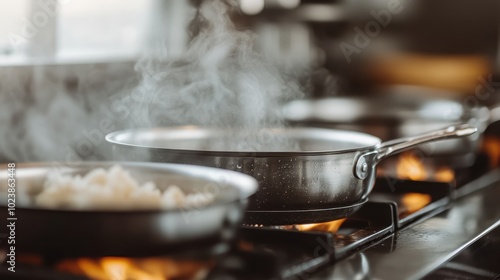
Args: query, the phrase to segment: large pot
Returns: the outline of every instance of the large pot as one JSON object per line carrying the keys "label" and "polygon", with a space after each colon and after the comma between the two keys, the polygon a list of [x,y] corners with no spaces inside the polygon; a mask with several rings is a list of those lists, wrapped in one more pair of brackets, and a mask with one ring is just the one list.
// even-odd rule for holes
{"label": "large pot", "polygon": [[400,139],[384,143],[378,138],[367,134],[348,131],[313,128],[297,128],[266,130],[265,133],[280,139],[289,139],[298,146],[291,150],[264,151],[222,149],[212,143],[224,143],[236,138],[237,132],[233,130],[206,129],[194,127],[183,127],[144,129],[134,129],[114,132],[106,136],[107,141],[113,144],[113,153],[117,159],[183,163],[217,167],[241,172],[255,177],[259,183],[259,191],[251,197],[247,215],[247,222],[263,224],[284,224],[305,223],[326,221],[344,217],[356,210],[365,202],[374,184],[375,176],[375,165],[386,157],[419,144],[440,139],[472,135],[477,129],[467,125],[461,125],[406,139]]}

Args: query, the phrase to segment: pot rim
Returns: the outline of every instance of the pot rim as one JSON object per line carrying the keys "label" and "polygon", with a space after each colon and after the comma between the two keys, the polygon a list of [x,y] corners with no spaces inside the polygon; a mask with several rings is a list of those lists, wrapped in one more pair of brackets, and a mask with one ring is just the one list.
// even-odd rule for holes
{"label": "pot rim", "polygon": [[[353,145],[353,147],[338,149],[333,149],[297,151],[251,151],[217,150],[180,149],[157,146],[157,145],[138,144],[124,138],[137,134],[150,133],[181,133],[179,139],[189,139],[202,138],[208,136],[212,133],[224,131],[233,131],[228,129],[210,129],[193,126],[178,126],[176,127],[167,127],[145,128],[120,130],[108,134],[105,138],[108,143],[114,144],[120,146],[141,149],[146,149],[167,152],[172,154],[217,156],[236,157],[284,157],[307,156],[317,156],[339,154],[345,154],[355,152],[364,152],[376,149],[382,142],[380,138],[365,133],[345,130],[317,128],[311,127],[300,127],[272,129],[272,131],[280,133],[290,133],[294,134],[303,133],[307,137],[311,137],[311,139],[344,141]],[[185,136],[190,133],[189,137]]]}

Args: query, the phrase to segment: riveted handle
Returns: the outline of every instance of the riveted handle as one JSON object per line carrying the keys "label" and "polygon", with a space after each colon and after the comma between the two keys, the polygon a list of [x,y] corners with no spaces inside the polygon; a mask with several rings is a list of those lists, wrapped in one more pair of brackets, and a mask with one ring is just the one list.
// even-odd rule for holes
{"label": "riveted handle", "polygon": [[[368,176],[371,165],[376,165],[382,160],[390,156],[404,151],[421,144],[434,141],[468,136],[474,134],[478,129],[468,124],[461,124],[459,125],[451,126],[444,129],[434,131],[418,135],[417,136],[401,138],[381,143],[375,150],[368,153],[363,154],[359,156],[355,166],[355,176],[359,179],[364,179]],[[368,156],[372,155],[375,154],[374,160],[368,162]]]}

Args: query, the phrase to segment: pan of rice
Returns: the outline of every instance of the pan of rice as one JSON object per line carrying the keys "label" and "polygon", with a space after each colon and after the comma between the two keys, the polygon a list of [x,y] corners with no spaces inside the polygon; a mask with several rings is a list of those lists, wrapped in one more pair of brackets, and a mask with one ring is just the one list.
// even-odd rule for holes
{"label": "pan of rice", "polygon": [[[83,162],[73,164],[33,163],[17,164],[15,171],[15,196],[10,195],[8,184],[9,173],[7,165],[0,165],[0,218],[5,221],[10,210],[14,210],[16,252],[24,252],[61,257],[82,256],[133,256],[160,254],[176,254],[200,250],[211,254],[225,251],[242,220],[248,197],[257,191],[257,182],[252,177],[232,171],[199,166],[155,163],[101,162]],[[8,235],[8,228],[0,229],[0,234]]]}

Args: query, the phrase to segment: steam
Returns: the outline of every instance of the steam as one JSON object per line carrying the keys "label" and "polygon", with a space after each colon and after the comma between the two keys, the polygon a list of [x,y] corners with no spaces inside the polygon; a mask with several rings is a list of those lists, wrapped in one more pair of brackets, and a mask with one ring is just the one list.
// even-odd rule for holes
{"label": "steam", "polygon": [[[83,160],[97,160],[110,159],[104,139],[104,135],[114,129],[126,127],[123,120],[113,110],[110,97],[111,93],[118,94],[123,87],[123,80],[117,78],[124,75],[130,78],[133,72],[123,65],[116,69],[92,64],[77,66],[44,66],[0,68],[0,137],[0,162],[12,161],[16,162],[37,161],[75,162]],[[107,120],[112,124],[107,127],[108,131],[101,129],[102,122]]]}
{"label": "steam", "polygon": [[[260,140],[264,139],[261,133],[263,128],[275,128],[284,126],[282,117],[279,113],[279,107],[285,99],[300,97],[301,92],[297,84],[286,80],[277,69],[268,63],[255,49],[255,35],[251,32],[237,30],[230,19],[231,14],[237,7],[234,1],[202,1],[195,17],[191,23],[193,38],[184,54],[172,61],[159,61],[155,59],[146,59],[137,65],[137,70],[143,74],[139,89],[142,100],[142,126],[191,125],[214,128],[231,129],[239,131],[236,135],[242,138],[248,144],[257,141],[249,138],[258,135]],[[275,139],[264,144],[271,144]],[[144,91],[144,87],[150,90]]]}
{"label": "steam", "polygon": [[[217,142],[224,148],[249,149],[253,150],[285,148],[288,143],[261,132],[266,128],[284,127],[278,108],[284,101],[300,97],[301,91],[298,85],[267,62],[255,49],[256,36],[251,32],[237,30],[229,17],[238,9],[234,1],[203,0],[190,26],[192,39],[183,55],[172,60],[168,55],[168,50],[163,50],[164,56],[152,55],[135,64],[135,74],[125,64],[118,67],[91,65],[75,68],[59,66],[43,66],[0,69],[0,161],[67,161],[112,159],[103,137],[108,133],[122,128],[186,125],[195,125],[212,128],[230,129],[239,140],[235,141],[234,137],[225,142]],[[229,148],[228,143],[239,143]]]}

